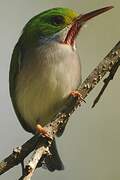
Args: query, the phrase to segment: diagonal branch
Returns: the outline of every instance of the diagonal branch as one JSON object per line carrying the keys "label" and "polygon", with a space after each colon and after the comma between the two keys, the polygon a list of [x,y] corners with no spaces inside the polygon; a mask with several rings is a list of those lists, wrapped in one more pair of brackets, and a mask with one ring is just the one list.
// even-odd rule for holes
{"label": "diagonal branch", "polygon": [[[43,156],[49,155],[49,147],[52,140],[55,135],[58,131],[62,131],[70,116],[81,103],[79,99],[72,96],[68,98],[68,100],[60,112],[55,118],[53,122],[45,126],[45,127],[51,138],[51,139],[47,141],[44,137],[37,135],[36,135],[19,148],[16,148],[11,155],[4,159],[0,164],[0,174],[2,174],[9,170],[11,168],[20,163],[24,160],[27,155],[35,149],[34,155],[33,157],[28,164],[25,169],[24,174],[20,179],[28,180],[31,178],[39,160],[41,161],[43,160]],[[103,77],[107,72],[110,72],[115,63],[119,62],[120,56],[120,42],[118,42],[118,43],[110,52],[100,63],[92,72],[82,84],[78,90],[84,99],[87,96],[98,83]],[[36,157],[36,151],[37,153],[37,162],[33,163]],[[32,167],[31,165],[32,162]]]}

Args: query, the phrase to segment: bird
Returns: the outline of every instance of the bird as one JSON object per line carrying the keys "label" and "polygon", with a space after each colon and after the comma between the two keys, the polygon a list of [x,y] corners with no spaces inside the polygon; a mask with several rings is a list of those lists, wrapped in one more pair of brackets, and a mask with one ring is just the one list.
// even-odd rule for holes
{"label": "bird", "polygon": [[[16,114],[18,119],[25,130],[31,133],[36,134],[37,132],[47,134],[44,128],[44,126],[53,120],[55,116],[60,110],[66,101],[70,94],[77,94],[77,89],[80,85],[82,81],[81,74],[81,64],[78,52],[76,46],[76,39],[81,29],[86,22],[96,16],[109,10],[113,8],[113,6],[109,6],[102,8],[89,12],[85,14],[78,14],[73,10],[68,8],[60,7],[56,7],[45,11],[37,15],[30,19],[24,27],[22,33],[17,42],[13,51],[10,65],[9,76],[9,87],[11,100]],[[46,157],[44,165],[48,170],[52,172],[56,170],[63,170],[64,166],[56,147],[55,137],[52,143],[50,149],[51,156]],[[63,132],[57,135],[61,136]]]}

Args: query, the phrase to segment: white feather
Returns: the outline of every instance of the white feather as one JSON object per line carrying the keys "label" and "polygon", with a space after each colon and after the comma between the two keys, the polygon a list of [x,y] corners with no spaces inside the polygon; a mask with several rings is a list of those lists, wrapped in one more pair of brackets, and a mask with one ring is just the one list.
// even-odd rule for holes
{"label": "white feather", "polygon": [[80,62],[77,54],[75,49],[68,45],[53,41],[51,41],[45,45],[31,50],[26,53],[23,60],[24,64],[22,69],[19,74],[17,78],[16,89],[16,100],[18,108],[25,120],[31,127],[33,130],[38,120],[43,126],[52,120],[53,116],[58,112],[71,92],[77,88],[81,81]]}

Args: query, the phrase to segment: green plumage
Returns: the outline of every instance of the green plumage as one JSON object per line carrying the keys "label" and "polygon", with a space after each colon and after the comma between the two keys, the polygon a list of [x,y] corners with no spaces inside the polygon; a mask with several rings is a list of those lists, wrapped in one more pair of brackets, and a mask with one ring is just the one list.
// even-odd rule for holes
{"label": "green plumage", "polygon": [[10,66],[9,79],[9,83],[10,87],[9,85],[10,94],[12,101],[14,109],[22,126],[23,126],[25,130],[31,132],[31,131],[28,124],[27,125],[24,119],[18,109],[17,106],[15,98],[15,91],[16,85],[15,87],[16,82],[16,78],[18,73],[20,72],[22,59],[22,55],[21,48],[19,44],[20,43],[17,43],[14,49],[12,57]]}

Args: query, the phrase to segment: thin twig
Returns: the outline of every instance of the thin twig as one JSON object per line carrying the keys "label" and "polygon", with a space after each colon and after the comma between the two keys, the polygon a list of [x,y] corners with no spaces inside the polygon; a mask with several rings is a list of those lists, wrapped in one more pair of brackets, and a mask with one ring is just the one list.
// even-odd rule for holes
{"label": "thin twig", "polygon": [[24,159],[21,163],[22,173],[23,176],[24,174]]}
{"label": "thin twig", "polygon": [[108,77],[103,80],[104,84],[98,95],[95,99],[93,103],[92,108],[94,108],[96,104],[97,104],[104,92],[108,85],[111,80],[113,80],[114,77],[120,65],[120,58],[119,61],[115,63],[113,67],[112,67],[108,76]]}
{"label": "thin twig", "polygon": [[[104,59],[93,71],[88,77],[82,84],[78,90],[82,96],[84,99],[98,83],[103,77],[107,72],[109,72],[114,65],[115,63],[119,61],[120,53],[120,41]],[[39,150],[39,148],[34,151],[39,151],[39,159],[41,160],[44,155],[45,151],[45,149],[41,147],[45,147],[46,143],[45,141],[44,143],[44,138],[37,135],[36,135],[23,145],[21,146],[19,154],[18,152],[16,157],[15,155],[14,157],[14,152],[0,163],[0,174],[2,174],[4,173],[11,168],[18,164],[22,162],[29,153],[35,149],[36,145],[39,141],[39,145],[42,144],[42,146],[41,145]],[[50,123],[46,126],[45,127],[50,136],[50,137],[54,137],[57,132],[63,128],[64,128],[64,124],[67,124],[67,122],[70,116],[78,106],[80,106],[81,103],[80,102],[77,98],[70,97],[63,108],[62,108],[61,112],[57,115],[52,123]],[[36,166],[36,164],[35,163],[34,170]],[[34,157],[33,160],[35,157],[34,155]],[[26,178],[25,176],[24,179]]]}

